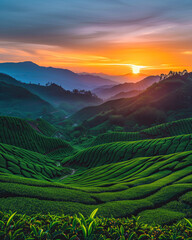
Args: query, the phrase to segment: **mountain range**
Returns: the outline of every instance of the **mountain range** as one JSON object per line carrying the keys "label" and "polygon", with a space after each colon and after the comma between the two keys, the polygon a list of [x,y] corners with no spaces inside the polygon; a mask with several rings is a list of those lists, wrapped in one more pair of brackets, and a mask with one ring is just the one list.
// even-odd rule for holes
{"label": "mountain range", "polygon": [[112,124],[119,126],[124,126],[129,127],[138,124],[141,126],[149,126],[152,124],[157,124],[168,121],[186,117],[190,117],[192,113],[192,73],[188,73],[183,76],[171,76],[168,78],[153,84],[139,95],[131,98],[123,98],[106,102],[101,105],[93,107],[88,107],[81,110],[72,116],[72,119],[78,121],[76,122],[81,122],[85,121],[86,126],[90,128],[97,127],[102,123],[103,127],[107,128],[107,124],[111,125]]}
{"label": "mountain range", "polygon": [[[159,76],[149,76],[135,83],[134,82],[128,83],[126,82],[122,84],[118,84],[113,86],[102,86],[93,90],[94,93],[98,96],[104,99],[115,98],[117,98],[113,96],[116,95],[122,92],[123,92],[140,91],[144,90],[156,82],[157,82],[161,79],[160,78]],[[117,96],[120,97],[122,96]]]}
{"label": "mountain range", "polygon": [[[142,73],[135,74],[133,73],[129,73],[121,75],[110,75],[102,73],[91,73],[91,75],[93,75],[108,79],[109,79],[118,83],[131,82],[136,82],[140,81],[145,78],[147,77],[147,75]],[[84,72],[83,74],[85,74]]]}
{"label": "mountain range", "polygon": [[102,103],[103,101],[89,91],[82,90],[82,91],[75,90],[73,91],[66,90],[59,86],[54,83],[45,85],[32,84],[24,83],[13,78],[6,74],[0,73],[0,83],[1,89],[0,99],[1,113],[8,115],[19,116],[25,116],[29,112],[33,113],[35,117],[42,115],[43,109],[47,112],[51,112],[56,109],[64,110],[66,114],[70,114],[86,106]]}
{"label": "mountain range", "polygon": [[22,62],[15,63],[11,62],[5,63],[0,63],[0,72],[5,73],[19,80],[20,81],[28,83],[32,83],[44,85],[49,82],[52,82],[62,86],[66,89],[70,90],[75,89],[80,89],[89,90],[98,87],[102,85],[112,85],[116,84],[116,82],[108,79],[93,75],[89,74],[78,74],[66,69],[47,67],[40,66],[30,61]]}

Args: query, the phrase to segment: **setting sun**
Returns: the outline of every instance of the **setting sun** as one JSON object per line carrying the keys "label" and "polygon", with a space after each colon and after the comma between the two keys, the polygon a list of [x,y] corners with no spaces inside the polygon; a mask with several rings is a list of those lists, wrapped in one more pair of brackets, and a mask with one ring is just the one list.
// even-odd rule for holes
{"label": "setting sun", "polygon": [[131,70],[132,68],[132,73],[135,74],[139,74],[141,69],[145,67],[143,66],[134,65],[130,64]]}
{"label": "setting sun", "polygon": [[133,75],[134,74],[139,74],[140,72],[140,67],[138,66],[133,65],[132,68]]}

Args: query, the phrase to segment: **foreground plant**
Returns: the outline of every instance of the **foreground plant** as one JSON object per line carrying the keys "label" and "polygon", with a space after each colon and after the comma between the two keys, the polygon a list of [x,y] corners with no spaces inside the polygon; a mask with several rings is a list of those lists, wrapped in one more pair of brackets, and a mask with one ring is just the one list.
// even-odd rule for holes
{"label": "foreground plant", "polygon": [[85,217],[81,214],[73,216],[75,217],[64,215],[58,216],[49,214],[45,215],[38,214],[31,216],[21,215],[14,213],[4,213],[0,212],[0,240],[67,240],[114,240],[138,240],[164,240],[171,239],[173,240],[192,239],[192,225],[191,221],[187,219],[171,226],[151,226],[141,223],[138,217],[126,218],[101,218],[95,217],[98,209],[95,209],[88,218]]}

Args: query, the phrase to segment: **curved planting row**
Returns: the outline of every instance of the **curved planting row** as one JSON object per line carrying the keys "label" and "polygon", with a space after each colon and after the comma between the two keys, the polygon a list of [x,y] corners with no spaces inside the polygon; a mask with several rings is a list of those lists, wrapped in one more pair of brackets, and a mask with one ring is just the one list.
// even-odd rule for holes
{"label": "curved planting row", "polygon": [[62,175],[63,175],[63,171],[61,167],[57,167],[54,161],[43,155],[38,153],[33,152],[20,148],[12,146],[5,144],[0,144],[0,172],[4,173],[8,173],[23,176],[29,178],[45,179],[50,180],[48,179],[58,177]]}
{"label": "curved planting row", "polygon": [[35,127],[38,128],[39,131],[45,135],[49,137],[53,136],[56,131],[57,133],[57,128],[46,121],[44,119],[40,118],[34,121],[31,121],[32,125],[33,123]]}
{"label": "curved planting row", "polygon": [[152,139],[139,141],[127,142],[119,142],[100,145],[83,150],[76,154],[71,157],[64,159],[63,164],[72,165],[70,166],[76,165],[90,168],[93,167],[111,163],[119,162],[138,157],[146,157],[160,155],[165,155],[173,153],[187,151],[191,150],[192,146],[192,134],[184,135],[166,138]]}
{"label": "curved planting row", "polygon": [[[163,156],[147,157],[142,157],[136,158],[121,162],[104,165],[86,170],[82,172],[77,171],[75,175],[70,176],[62,181],[63,183],[78,186],[84,187],[84,190],[91,192],[93,192],[97,189],[93,189],[93,187],[98,187],[99,191],[119,191],[122,189],[138,186],[145,184],[152,184],[156,183],[159,187],[175,182],[179,180],[180,183],[192,183],[192,175],[190,175],[192,168],[192,151],[186,151],[188,152],[176,153],[172,154]],[[89,185],[91,187],[89,190]]]}
{"label": "curved planting row", "polygon": [[[99,208],[98,215],[109,217],[121,217],[135,215],[140,215],[143,222],[153,223],[153,221],[159,224],[170,223],[186,217],[191,218],[192,214],[191,195],[192,197],[192,179],[191,175],[192,167],[192,151],[164,156],[159,156],[148,158],[138,158],[119,163],[107,165],[80,172],[63,180],[63,184],[53,183],[49,184],[45,182],[43,187],[38,184],[34,180],[30,182],[24,179],[18,181],[14,178],[0,178],[0,210],[5,211],[11,210],[13,211],[24,212],[28,214],[52,212],[50,213],[64,213],[73,214],[80,211],[85,215],[89,215],[95,208]],[[31,207],[26,209],[26,205]]]}
{"label": "curved planting row", "polygon": [[73,152],[73,149],[71,145],[67,142],[57,138],[53,138],[47,137],[33,129],[26,121],[18,118],[12,117],[0,117],[0,142],[3,143],[13,145],[19,147],[36,152],[43,154],[47,154],[56,150],[61,149],[62,149],[65,154]]}
{"label": "curved planting row", "polygon": [[143,130],[139,132],[120,132],[106,133],[98,135],[90,145],[91,146],[99,145],[101,144],[114,142],[125,141],[136,141],[145,139],[167,137],[180,135],[184,134],[188,134],[192,133],[192,118],[187,118],[189,119],[184,119],[167,123],[159,125],[146,129]]}
{"label": "curved planting row", "polygon": [[166,123],[165,124],[157,125],[155,126],[141,131],[141,135],[142,134],[146,135],[146,137],[150,137],[157,138],[162,137],[175,136],[183,134],[188,134],[192,133],[192,118],[185,118],[187,119],[183,119]]}
{"label": "curved planting row", "polygon": [[110,133],[106,133],[98,135],[93,141],[90,145],[90,146],[94,146],[106,143],[116,142],[125,141],[134,141],[141,140],[143,139],[139,132],[114,132]]}

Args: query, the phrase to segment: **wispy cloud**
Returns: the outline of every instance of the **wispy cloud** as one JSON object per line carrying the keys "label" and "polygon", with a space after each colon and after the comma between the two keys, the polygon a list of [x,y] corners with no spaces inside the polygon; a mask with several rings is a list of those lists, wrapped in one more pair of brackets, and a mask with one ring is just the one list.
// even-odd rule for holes
{"label": "wispy cloud", "polygon": [[[0,0],[0,49],[9,49],[12,43],[15,49],[12,54],[14,60],[18,59],[16,50],[20,51],[21,59],[33,59],[45,61],[45,58],[60,60],[72,62],[80,61],[80,57],[91,64],[93,61],[97,62],[113,61],[113,59],[120,59],[120,61],[127,61],[128,64],[142,65],[151,65],[148,56],[145,57],[137,54],[139,50],[144,55],[150,47],[151,51],[151,62],[153,61],[157,51],[165,53],[162,57],[167,57],[166,53],[170,51],[170,58],[174,59],[175,57],[171,55],[173,51],[181,55],[191,55],[189,49],[191,49],[192,35],[192,0],[169,0],[163,1],[145,0],[99,0],[95,1],[85,0],[72,0],[68,1],[58,0],[35,0],[31,1],[21,0]],[[11,59],[11,53],[1,52],[1,61],[7,59]],[[122,56],[116,55],[121,50]],[[113,51],[113,58],[111,53]]]}

